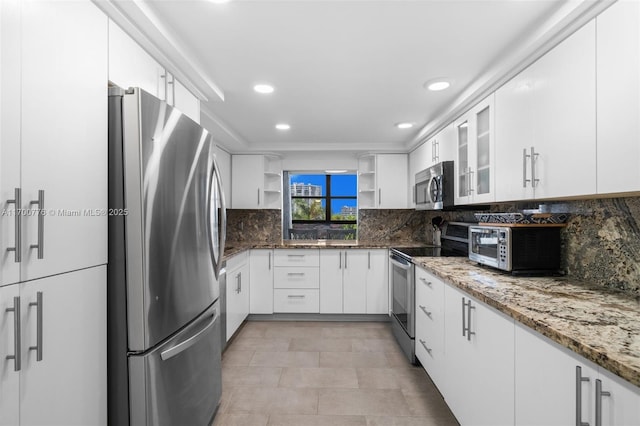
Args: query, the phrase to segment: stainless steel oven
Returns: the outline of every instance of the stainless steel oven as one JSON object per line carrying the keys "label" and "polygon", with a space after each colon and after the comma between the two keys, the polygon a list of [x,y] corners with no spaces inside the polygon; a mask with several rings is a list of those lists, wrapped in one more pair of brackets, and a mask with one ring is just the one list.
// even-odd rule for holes
{"label": "stainless steel oven", "polygon": [[440,241],[440,245],[415,247],[391,248],[389,254],[389,264],[392,298],[391,321],[393,334],[409,361],[413,364],[418,363],[415,354],[415,273],[414,258],[429,257],[452,256],[468,257],[468,243],[469,223],[451,222],[443,225]]}
{"label": "stainless steel oven", "polygon": [[402,349],[409,358],[410,362],[415,363],[414,343],[415,333],[415,323],[414,319],[415,311],[415,304],[414,265],[403,253],[395,249],[391,249],[389,257],[391,277],[392,293],[392,327],[393,333]]}

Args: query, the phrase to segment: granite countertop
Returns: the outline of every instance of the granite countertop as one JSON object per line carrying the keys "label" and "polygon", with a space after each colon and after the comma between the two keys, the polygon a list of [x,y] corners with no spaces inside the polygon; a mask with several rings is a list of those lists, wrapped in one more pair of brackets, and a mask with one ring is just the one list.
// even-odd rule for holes
{"label": "granite countertop", "polygon": [[224,257],[229,258],[243,251],[251,249],[315,249],[319,248],[334,249],[346,248],[357,249],[385,249],[391,247],[419,247],[428,245],[427,243],[421,242],[399,240],[397,241],[385,241],[381,242],[377,241],[347,240],[283,240],[277,243],[253,242],[227,242],[225,248]]}
{"label": "granite countertop", "polygon": [[575,281],[565,277],[518,277],[479,266],[465,258],[425,258],[414,258],[414,263],[440,277],[452,285],[544,335],[635,385],[640,387],[640,300],[618,291]]}

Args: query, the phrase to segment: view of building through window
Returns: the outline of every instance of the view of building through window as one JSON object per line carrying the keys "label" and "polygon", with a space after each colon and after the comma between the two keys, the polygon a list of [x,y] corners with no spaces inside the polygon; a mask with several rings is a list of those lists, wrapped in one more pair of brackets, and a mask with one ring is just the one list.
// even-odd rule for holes
{"label": "view of building through window", "polygon": [[357,180],[355,174],[326,175],[322,174],[289,174],[290,199],[292,225],[290,237],[308,239],[326,238],[331,239],[354,239],[357,226]]}

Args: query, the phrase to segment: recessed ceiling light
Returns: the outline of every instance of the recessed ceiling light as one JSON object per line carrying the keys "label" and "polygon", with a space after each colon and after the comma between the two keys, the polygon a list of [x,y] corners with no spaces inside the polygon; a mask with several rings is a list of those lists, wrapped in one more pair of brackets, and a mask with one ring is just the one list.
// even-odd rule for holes
{"label": "recessed ceiling light", "polygon": [[279,130],[288,130],[290,129],[290,125],[285,123],[279,123],[281,124],[276,124],[275,128]]}
{"label": "recessed ceiling light", "polygon": [[211,2],[217,4],[221,4],[230,2],[232,0],[208,0]]}
{"label": "recessed ceiling light", "polygon": [[439,91],[444,90],[450,87],[451,83],[451,82],[446,79],[440,78],[436,79],[435,79],[427,81],[424,85],[424,86],[427,90],[434,91]]}
{"label": "recessed ceiling light", "polygon": [[407,122],[402,122],[400,123],[396,123],[395,126],[400,129],[406,129],[411,128],[415,125],[413,123]]}
{"label": "recessed ceiling light", "polygon": [[253,89],[257,92],[263,94],[269,94],[274,92],[274,87],[268,84],[256,84]]}

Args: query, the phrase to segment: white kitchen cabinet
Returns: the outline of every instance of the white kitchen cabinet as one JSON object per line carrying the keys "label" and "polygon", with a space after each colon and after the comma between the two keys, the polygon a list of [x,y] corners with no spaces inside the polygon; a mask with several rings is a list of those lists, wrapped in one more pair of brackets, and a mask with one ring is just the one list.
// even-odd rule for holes
{"label": "white kitchen cabinet", "polygon": [[[16,215],[2,215],[4,251],[16,245],[16,237],[21,243],[21,262],[11,255],[3,257],[3,278],[10,282],[29,280],[106,263],[107,259],[107,85],[107,17],[90,2],[49,2],[41,1],[19,2],[2,2],[2,153],[2,195],[9,211],[16,207],[6,200],[16,200],[16,188],[20,189],[20,207],[29,214],[19,215],[21,232],[15,233]],[[19,278],[15,273],[15,262],[20,264]]]}
{"label": "white kitchen cabinet", "polygon": [[320,260],[319,249],[283,249],[274,251],[274,313],[320,313],[320,272],[319,268]]}
{"label": "white kitchen cabinet", "polygon": [[409,197],[410,202],[408,207],[415,208],[415,195],[414,191],[415,181],[415,174],[437,163],[445,161],[455,160],[456,150],[455,130],[452,123],[443,129],[430,139],[421,145],[409,154],[409,172],[408,176],[410,192]]}
{"label": "white kitchen cabinet", "polygon": [[444,290],[445,310],[445,368],[446,380],[440,388],[445,400],[461,424],[486,425],[503,425],[514,424],[514,321],[453,287],[446,285]]}
{"label": "white kitchen cabinet", "polygon": [[169,72],[151,56],[115,23],[109,19],[109,36],[108,40],[109,48],[108,78],[112,83],[125,89],[132,87],[139,87],[158,98],[177,108],[196,122],[200,124],[200,100],[195,96]]}
{"label": "white kitchen cabinet", "polygon": [[[445,382],[445,367],[446,363],[444,342],[444,282],[433,275],[420,268],[415,268],[415,310],[416,314],[415,323],[415,352],[418,359],[437,387],[443,386]],[[458,335],[452,337],[457,339]]]}
{"label": "white kitchen cabinet", "polygon": [[329,249],[323,249],[320,253],[320,313],[373,314],[388,314],[388,298],[387,259],[386,250],[347,249],[343,250]]}
{"label": "white kitchen cabinet", "polygon": [[[593,425],[612,426],[633,425],[640,424],[640,389],[580,356],[525,326],[516,324],[515,336],[515,425],[562,425],[586,423]],[[604,394],[599,398],[596,392],[598,381]],[[595,409],[598,398],[602,404],[600,413]],[[580,419],[576,418],[580,407]]]}
{"label": "white kitchen cabinet", "polygon": [[596,74],[597,78],[597,187],[598,194],[615,193],[640,190],[640,143],[640,65],[640,3],[636,1],[618,1],[596,18],[597,38],[596,52],[597,62]]}
{"label": "white kitchen cabinet", "polygon": [[[28,282],[21,285],[20,297],[22,305],[22,351],[23,361],[20,380],[20,425],[60,424],[93,425],[106,424],[107,416],[106,389],[107,385],[106,362],[106,267],[102,266]],[[38,350],[29,350],[36,345],[41,349],[41,360],[38,360]],[[41,327],[39,327],[38,312],[41,316]],[[41,332],[41,342],[37,337]],[[40,302],[39,306],[30,305]]]}
{"label": "white kitchen cabinet", "polygon": [[138,87],[165,101],[166,84],[165,69],[114,22],[109,20],[108,26],[109,30],[108,43],[109,54],[108,71],[108,80],[121,88]]}
{"label": "white kitchen cabinet", "polygon": [[454,129],[456,137],[457,154],[455,164],[455,182],[454,186],[455,194],[454,200],[456,205],[479,203],[495,201],[495,176],[496,172],[495,159],[494,115],[494,95],[492,94],[454,122]]}
{"label": "white kitchen cabinet", "polygon": [[231,339],[236,331],[249,314],[250,306],[250,269],[248,252],[243,252],[234,256],[227,261],[226,292],[226,305],[227,315],[226,330],[227,342]]}
{"label": "white kitchen cabinet", "polygon": [[495,94],[496,124],[496,201],[503,201],[538,198],[539,199],[592,194],[596,193],[596,163],[596,50],[595,22],[591,21],[500,88]]}
{"label": "white kitchen cabinet", "polygon": [[408,207],[408,192],[397,188],[408,188],[408,159],[407,154],[377,154],[360,157],[358,164],[358,208],[403,209]]}
{"label": "white kitchen cabinet", "polygon": [[[0,321],[0,335],[3,342],[1,347],[3,366],[0,375],[0,425],[40,425],[44,424],[105,425],[107,420],[106,321],[106,266],[101,266],[0,288],[0,303],[3,314]],[[18,355],[21,366],[17,372],[15,359],[6,359],[7,355],[16,356],[15,325],[18,321],[20,341]],[[19,305],[19,314],[11,310]]]}
{"label": "white kitchen cabinet", "polygon": [[[19,420],[20,404],[20,371],[16,371],[16,368],[22,368],[16,362],[21,363],[22,356],[19,361],[6,357],[15,357],[18,345],[21,347],[15,337],[16,325],[20,323],[19,317],[21,316],[19,311],[22,306],[19,299],[20,291],[20,284],[8,285],[0,288],[0,330],[0,360],[2,360],[2,366],[0,370],[0,426],[15,426],[20,424]],[[14,307],[19,306],[18,311]],[[17,302],[14,298],[18,298]]]}
{"label": "white kitchen cabinet", "polygon": [[254,314],[273,314],[273,308],[274,271],[273,260],[273,250],[267,249],[255,249],[250,251],[250,284],[249,297],[250,301],[249,308],[249,313]]}
{"label": "white kitchen cabinet", "polygon": [[232,155],[232,183],[231,207],[235,209],[280,209],[282,205],[282,177],[281,162],[278,157],[252,154]]}

